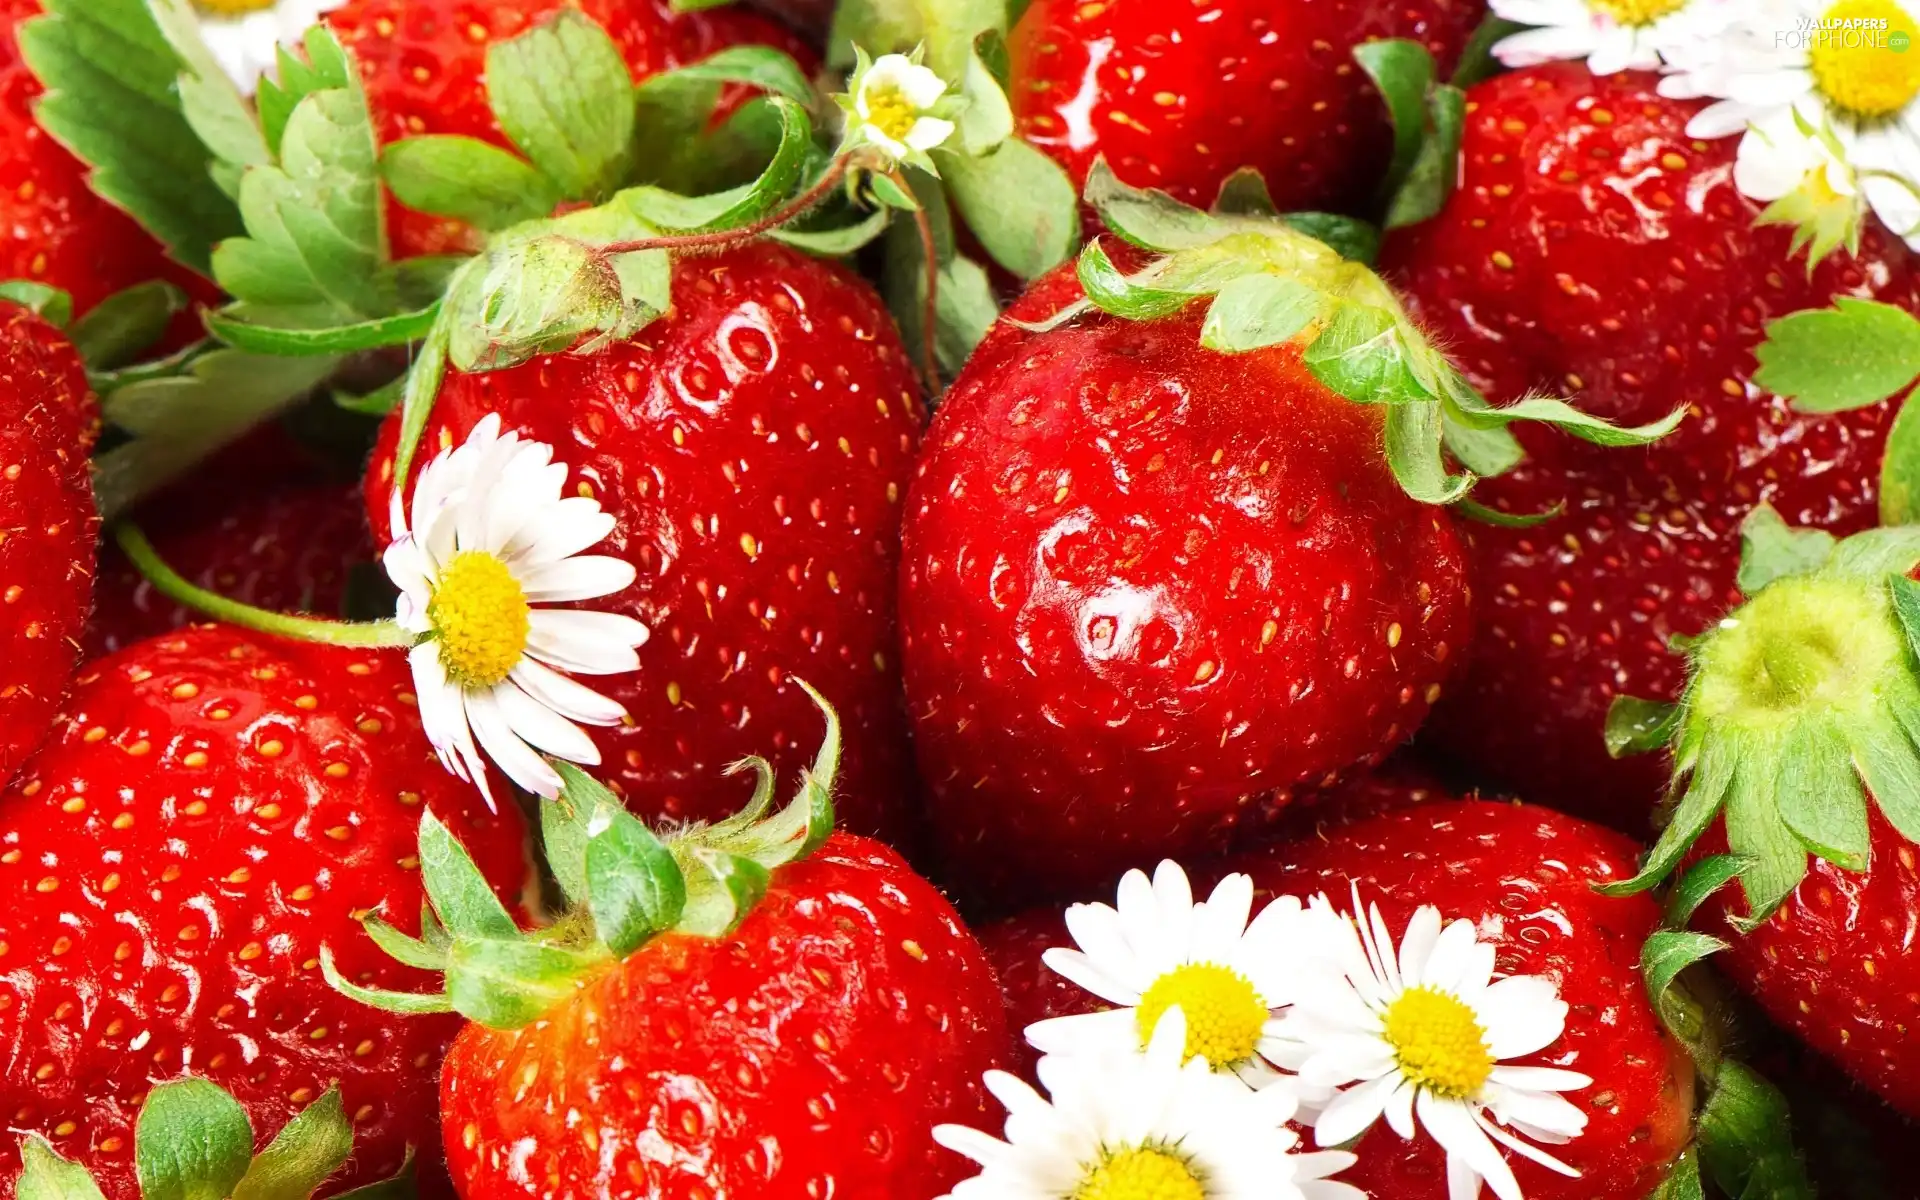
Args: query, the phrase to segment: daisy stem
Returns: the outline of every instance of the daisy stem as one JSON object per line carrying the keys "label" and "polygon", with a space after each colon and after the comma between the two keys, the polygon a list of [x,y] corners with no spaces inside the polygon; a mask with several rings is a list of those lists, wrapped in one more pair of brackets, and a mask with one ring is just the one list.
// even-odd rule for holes
{"label": "daisy stem", "polygon": [[122,522],[113,527],[113,538],[135,567],[164,596],[227,623],[255,631],[310,642],[352,647],[405,648],[419,640],[393,621],[349,622],[294,616],[246,605],[195,585],[177,573],[163,559],[147,537],[134,523]]}
{"label": "daisy stem", "polygon": [[[926,288],[922,318],[922,366],[930,405],[941,390],[937,351],[937,335],[939,268],[937,244],[930,216],[923,205],[913,210],[926,266]],[[910,184],[896,167],[889,174],[890,181],[906,195],[913,195]]]}
{"label": "daisy stem", "polygon": [[719,249],[750,241],[799,217],[820,203],[845,177],[849,164],[849,155],[843,154],[834,159],[819,180],[801,194],[764,216],[745,225],[700,234],[666,235],[610,243],[599,247],[604,254],[618,254],[658,249],[677,250]]}

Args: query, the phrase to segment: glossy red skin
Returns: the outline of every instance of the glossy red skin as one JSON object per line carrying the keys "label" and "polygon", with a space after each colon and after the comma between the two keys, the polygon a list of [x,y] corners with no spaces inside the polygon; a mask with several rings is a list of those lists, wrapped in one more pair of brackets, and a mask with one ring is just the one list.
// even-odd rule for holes
{"label": "glossy red skin", "polygon": [[[1418,727],[1468,632],[1464,554],[1449,514],[1406,498],[1383,462],[1380,409],[1337,398],[1312,379],[1291,346],[1232,357],[1200,348],[1196,312],[1145,324],[1096,314],[1038,336],[1003,322],[974,356],[939,408],[907,507],[901,599],[909,706],[938,849],[962,894],[1000,904],[1099,889],[1129,867],[1224,846],[1235,833],[1272,818],[1297,787],[1326,785],[1345,770],[1376,762]],[[1014,319],[1041,320],[1080,294],[1069,267],[1046,280],[1009,312]]]}
{"label": "glossy red skin", "polygon": [[1666,649],[1673,634],[1697,634],[1735,605],[1739,523],[1763,499],[1790,521],[1843,534],[1873,524],[1883,441],[1894,409],[1884,405],[1833,416],[1802,415],[1750,383],[1766,321],[1852,293],[1920,310],[1913,255],[1873,224],[1857,260],[1838,252],[1807,278],[1804,260],[1787,261],[1788,231],[1751,226],[1761,206],[1739,195],[1730,177],[1738,139],[1693,143],[1682,131],[1699,104],[1659,98],[1654,75],[1631,72],[1595,79],[1580,64],[1561,64],[1502,75],[1471,90],[1462,186],[1437,220],[1390,236],[1382,261],[1417,313],[1493,400],[1506,403],[1532,388],[1566,394],[1584,409],[1625,423],[1651,420],[1684,403],[1692,414],[1675,435],[1646,451],[1609,450],[1517,429],[1532,458],[1512,474],[1482,484],[1477,499],[1510,512],[1537,512],[1565,499],[1569,514],[1536,529],[1471,528],[1478,633],[1470,663],[1429,726],[1432,746],[1533,798],[1639,832],[1669,776],[1663,755],[1610,760],[1601,738],[1605,712],[1617,694],[1672,699],[1684,683],[1685,661]]}
{"label": "glossy red skin", "polygon": [[[1667,1038],[1647,1001],[1639,973],[1640,946],[1658,924],[1658,909],[1648,897],[1605,898],[1591,892],[1593,883],[1628,878],[1636,871],[1636,846],[1610,831],[1551,810],[1512,802],[1452,801],[1403,793],[1397,809],[1197,869],[1200,889],[1233,870],[1253,876],[1257,909],[1274,896],[1327,894],[1343,911],[1350,906],[1350,880],[1358,882],[1365,903],[1378,903],[1390,929],[1400,933],[1419,904],[1434,903],[1448,920],[1468,918],[1498,947],[1498,971],[1542,975],[1554,981],[1571,1011],[1563,1038],[1526,1062],[1580,1071],[1596,1082],[1567,1096],[1590,1117],[1585,1134],[1551,1151],[1584,1174],[1571,1180],[1509,1155],[1528,1200],[1646,1200],[1691,1136],[1692,1066],[1683,1049]],[[983,942],[1008,991],[1010,1025],[1099,1008],[1069,984],[1038,981],[1048,973],[1036,958],[1048,946],[1071,946],[1058,910],[1044,910],[983,933]],[[1378,1200],[1446,1200],[1444,1154],[1428,1136],[1407,1144],[1382,1124],[1365,1133],[1356,1149],[1360,1162],[1339,1177]]]}
{"label": "glossy red skin", "polygon": [[[627,556],[640,578],[628,591],[584,606],[636,616],[652,629],[637,673],[586,681],[628,707],[631,724],[592,732],[607,764],[602,778],[648,819],[717,820],[737,810],[752,792],[749,779],[721,773],[738,758],[765,753],[786,779],[810,763],[819,737],[819,712],[791,677],[806,679],[836,706],[847,732],[838,804],[845,827],[901,839],[910,778],[895,633],[898,524],[923,413],[913,369],[879,297],[848,271],[770,243],[680,262],[674,278],[675,308],[632,341],[593,355],[543,358],[513,369],[470,376],[450,373],[427,427],[420,463],[494,411],[513,429],[557,447],[555,457],[573,468],[567,490],[588,489],[619,520],[615,534],[593,552]],[[385,541],[397,418],[388,420],[369,470],[367,495],[377,541]]]}
{"label": "glossy red skin", "polygon": [[[175,490],[143,505],[134,517],[167,564],[195,584],[244,603],[274,611],[339,617],[351,568],[375,560],[358,484],[296,481],[286,486],[246,489],[212,486]],[[159,594],[115,547],[104,547],[92,612],[82,640],[87,657],[95,657],[205,618]]]}
{"label": "glossy red skin", "polygon": [[450,1168],[465,1199],[644,1194],[666,1200],[892,1200],[937,1196],[975,1168],[932,1142],[930,1130],[943,1121],[993,1127],[981,1074],[1002,1062],[1007,1042],[999,994],[978,946],[944,899],[889,848],[838,833],[811,859],[778,870],[768,894],[732,935],[712,940],[680,934],[662,935],[587,983],[575,997],[520,1031],[466,1027],[445,1060],[441,1099]]}
{"label": "glossy red skin", "polygon": [[60,333],[24,309],[0,303],[0,784],[44,737],[78,659],[77,638],[86,618],[96,559],[97,515],[86,461],[100,418],[78,354]]}
{"label": "glossy red skin", "polygon": [[1225,178],[1243,166],[1261,170],[1280,209],[1355,208],[1369,201],[1391,152],[1392,138],[1386,107],[1351,51],[1362,42],[1394,37],[1418,40],[1433,52],[1446,75],[1485,12],[1482,0],[1317,0],[1313,3],[1275,3],[1271,0],[1205,0],[1195,3],[1160,0],[1034,0],[1010,35],[1010,94],[1020,134],[1064,165],[1078,185],[1102,153],[1121,179],[1136,186],[1163,188],[1187,203],[1210,206]]}
{"label": "glossy red skin", "polygon": [[[668,0],[349,0],[325,16],[325,22],[358,60],[377,135],[382,143],[425,134],[470,136],[510,149],[487,101],[484,74],[487,47],[517,36],[563,8],[574,7],[601,25],[613,37],[637,82],[737,45],[762,44],[786,51],[810,69],[815,59],[800,39],[775,22],[735,6],[676,13]],[[472,252],[480,248],[483,235],[464,223],[413,211],[389,202],[389,237],[395,257]],[[716,112],[722,116],[752,93],[740,89],[724,97]]]}
{"label": "glossy red skin", "polygon": [[31,110],[43,90],[21,56],[16,37],[19,25],[42,12],[40,0],[0,0],[0,199],[0,280],[27,279],[65,289],[73,296],[76,316],[112,293],[153,279],[169,279],[208,301],[214,297],[210,285],[166,257],[162,246],[124,213],[89,190],[84,164],[39,128]]}
{"label": "glossy red skin", "polygon": [[[433,1117],[434,1064],[460,1025],[456,1017],[410,1018],[385,1014],[337,995],[321,978],[316,955],[327,945],[349,979],[426,991],[426,974],[392,962],[361,932],[356,915],[379,908],[401,927],[415,930],[423,896],[414,857],[420,813],[428,807],[460,837],[506,900],[516,897],[526,874],[523,825],[515,809],[491,816],[475,792],[439,767],[418,721],[402,654],[286,642],[208,625],[143,643],[84,668],[55,733],[0,800],[0,939],[7,947],[0,989],[0,1108],[12,1128],[42,1132],[59,1151],[91,1168],[109,1200],[134,1200],[132,1128],[140,1099],[153,1083],[189,1071],[229,1089],[248,1110],[260,1143],[336,1080],[355,1128],[357,1157],[329,1187],[337,1191],[390,1175],[413,1144],[425,1176],[436,1174],[438,1126]],[[18,1169],[15,1138],[0,1148],[0,1176]]]}

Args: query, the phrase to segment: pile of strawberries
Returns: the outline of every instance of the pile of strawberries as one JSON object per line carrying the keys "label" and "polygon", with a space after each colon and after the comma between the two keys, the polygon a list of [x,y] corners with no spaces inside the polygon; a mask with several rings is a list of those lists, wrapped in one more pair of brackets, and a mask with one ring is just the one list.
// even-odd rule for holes
{"label": "pile of strawberries", "polygon": [[432,1196],[716,1200],[1792,1200],[1920,1196],[1899,1158],[1920,1110],[1920,419],[1903,415],[1920,348],[1920,6],[1901,0],[983,0],[0,0],[0,1091],[0,1198],[88,1200]]}

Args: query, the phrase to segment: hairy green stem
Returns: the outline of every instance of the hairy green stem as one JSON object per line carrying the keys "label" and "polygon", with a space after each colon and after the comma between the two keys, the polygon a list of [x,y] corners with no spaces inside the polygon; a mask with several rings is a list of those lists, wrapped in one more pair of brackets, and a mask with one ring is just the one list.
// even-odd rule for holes
{"label": "hairy green stem", "polygon": [[[923,205],[913,211],[926,265],[926,286],[922,319],[922,368],[925,378],[929,406],[933,404],[941,390],[941,379],[938,366],[937,338],[939,270],[938,249],[930,216]],[[896,166],[889,174],[890,181],[905,194],[913,195],[910,184]]]}
{"label": "hairy green stem", "polygon": [[407,648],[419,639],[392,621],[348,622],[293,616],[246,605],[195,585],[174,571],[161,557],[146,535],[131,522],[121,522],[113,527],[113,538],[138,571],[164,596],[224,622],[255,631],[310,642],[342,646],[382,648]]}
{"label": "hairy green stem", "polygon": [[608,255],[659,249],[674,250],[692,250],[725,248],[753,240],[804,214],[822,201],[845,177],[849,164],[848,155],[835,158],[820,179],[803,193],[766,215],[745,225],[700,234],[664,235],[610,243],[599,248]]}

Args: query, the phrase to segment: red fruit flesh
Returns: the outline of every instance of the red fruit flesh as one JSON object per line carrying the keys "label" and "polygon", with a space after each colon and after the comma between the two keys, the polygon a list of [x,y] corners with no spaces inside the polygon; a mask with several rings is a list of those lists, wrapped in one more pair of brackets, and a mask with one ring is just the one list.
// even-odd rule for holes
{"label": "red fruit flesh", "polygon": [[1485,11],[1481,0],[1322,0],[1281,5],[1268,0],[1205,0],[1196,4],[1157,0],[1034,0],[1011,34],[1011,98],[1020,133],[1065,166],[1078,186],[1100,154],[1129,185],[1165,189],[1183,201],[1206,207],[1229,175],[1243,166],[1260,170],[1281,210],[1354,207],[1369,199],[1393,144],[1387,109],[1351,51],[1363,41],[1395,37],[1419,40],[1438,58],[1444,78]]}
{"label": "red fruit flesh", "polygon": [[[1446,920],[1471,919],[1480,938],[1497,946],[1499,973],[1541,975],[1553,981],[1570,1009],[1565,1033],[1533,1062],[1587,1073],[1594,1085],[1566,1095],[1590,1117],[1582,1136],[1548,1150],[1583,1173],[1571,1180],[1509,1154],[1528,1200],[1646,1200],[1691,1136],[1692,1066],[1684,1051],[1666,1036],[1646,999],[1639,973],[1640,946],[1658,923],[1658,908],[1645,896],[1611,899],[1593,893],[1592,884],[1629,877],[1636,869],[1636,847],[1613,833],[1551,810],[1514,803],[1436,800],[1418,788],[1369,788],[1371,802],[1397,790],[1406,807],[1203,867],[1195,884],[1200,895],[1228,871],[1246,872],[1256,883],[1256,910],[1277,894],[1305,898],[1324,891],[1343,912],[1350,908],[1350,881],[1358,882],[1364,903],[1377,903],[1396,939],[1420,904],[1435,904]],[[1052,1016],[1099,1011],[1097,1000],[1048,972],[1038,957],[1049,946],[1071,946],[1059,911],[1050,908],[983,930],[982,943],[1001,978],[1015,1035],[1030,1022]],[[1424,1133],[1409,1144],[1381,1124],[1361,1137],[1358,1164],[1338,1177],[1379,1200],[1443,1200],[1448,1194],[1443,1151]]]}
{"label": "red fruit flesh", "polygon": [[[13,1129],[37,1131],[93,1172],[109,1200],[134,1200],[133,1122],[151,1083],[190,1072],[230,1090],[247,1109],[261,1143],[336,1081],[357,1137],[353,1164],[329,1185],[338,1190],[391,1175],[413,1146],[424,1175],[438,1173],[433,1066],[460,1024],[455,1017],[393,1017],[338,996],[320,977],[318,951],[328,946],[349,979],[424,991],[425,975],[390,961],[361,931],[357,917],[373,910],[412,930],[423,899],[415,848],[420,812],[429,808],[462,839],[507,900],[526,874],[518,813],[487,814],[474,790],[440,768],[419,725],[405,659],[397,653],[288,643],[221,627],[202,627],[141,644],[87,667],[52,738],[0,799],[0,936],[9,970],[0,979],[0,1106]],[[0,1148],[0,1176],[18,1168],[16,1138]]]}
{"label": "red fruit flesh", "polygon": [[[817,687],[837,709],[848,731],[839,810],[848,829],[900,838],[909,778],[894,623],[899,514],[923,414],[911,365],[879,297],[853,275],[780,246],[763,244],[677,264],[674,309],[632,341],[589,356],[557,356],[482,375],[449,374],[416,461],[463,439],[486,413],[499,412],[508,427],[552,446],[572,471],[568,489],[597,497],[619,525],[595,552],[627,557],[640,578],[627,592],[581,606],[629,614],[651,627],[638,674],[584,680],[628,707],[630,724],[591,731],[605,758],[604,779],[648,818],[715,820],[737,811],[751,792],[749,780],[721,772],[740,757],[767,753],[784,777],[810,764],[819,714],[793,677]],[[388,422],[370,468],[367,495],[377,539],[385,540],[398,418]]]}
{"label": "red fruit flesh", "polygon": [[1752,226],[1760,206],[1738,194],[1731,176],[1737,140],[1693,141],[1683,131],[1699,104],[1660,98],[1655,75],[1629,72],[1597,79],[1575,63],[1502,75],[1471,90],[1461,187],[1438,219],[1390,237],[1383,258],[1416,312],[1492,400],[1505,403],[1534,388],[1567,395],[1585,410],[1625,423],[1649,421],[1682,404],[1691,412],[1676,434],[1646,450],[1608,450],[1516,429],[1531,457],[1514,473],[1483,483],[1476,498],[1510,512],[1538,512],[1564,499],[1567,515],[1532,530],[1475,526],[1470,533],[1479,631],[1470,664],[1429,726],[1432,746],[1530,796],[1632,830],[1642,830],[1669,777],[1662,755],[1610,760],[1602,742],[1603,717],[1615,695],[1673,699],[1685,680],[1685,660],[1667,649],[1671,636],[1701,632],[1737,602],[1738,527],[1753,506],[1767,500],[1790,522],[1843,534],[1873,524],[1882,449],[1893,409],[1884,405],[1831,416],[1801,414],[1751,383],[1765,322],[1848,293],[1920,310],[1913,256],[1873,224],[1856,259],[1838,251],[1808,276],[1803,259],[1788,260],[1789,231]]}
{"label": "red fruit flesh", "polygon": [[[1042,335],[1003,322],[973,358],[940,407],[907,509],[901,600],[909,707],[938,841],[957,887],[1000,904],[1103,887],[1128,867],[1202,852],[1271,817],[1297,787],[1329,784],[1337,773],[1380,758],[1417,728],[1468,631],[1463,554],[1449,515],[1407,498],[1383,461],[1381,410],[1341,399],[1313,380],[1291,346],[1230,357],[1200,348],[1198,313],[1142,323],[1095,314]],[[1014,319],[1040,321],[1080,294],[1069,268],[1041,284],[1010,311]]]}
{"label": "red fruit flesh", "polygon": [[[359,62],[377,136],[383,144],[425,134],[469,136],[509,148],[486,97],[485,60],[488,46],[516,37],[564,7],[575,7],[612,35],[637,82],[737,45],[766,45],[788,52],[810,67],[814,59],[804,43],[775,22],[736,7],[680,12],[668,0],[351,0],[326,15],[325,21]],[[389,208],[389,232],[395,257],[472,252],[480,247],[481,234],[463,223],[410,210],[394,202]],[[753,92],[736,88],[721,99],[716,115],[723,117]]]}
{"label": "red fruit flesh", "polygon": [[931,1142],[935,1123],[990,1124],[982,1073],[1001,1063],[1006,1047],[1001,1005],[988,964],[945,900],[885,846],[837,833],[816,856],[778,871],[768,894],[735,932],[720,939],[664,934],[586,984],[580,994],[525,1029],[502,1032],[470,1024],[448,1053],[440,1096],[451,1170],[463,1196],[643,1195],[675,1198],[753,1196],[763,1200],[891,1200],[938,1195],[971,1171],[966,1161]]}
{"label": "red fruit flesh", "polygon": [[26,310],[0,303],[0,784],[4,782],[45,735],[77,661],[77,639],[86,618],[95,565],[97,518],[86,461],[100,418],[79,356],[61,334]]}

